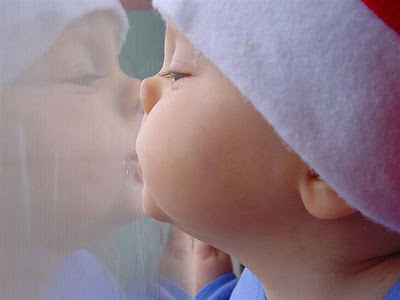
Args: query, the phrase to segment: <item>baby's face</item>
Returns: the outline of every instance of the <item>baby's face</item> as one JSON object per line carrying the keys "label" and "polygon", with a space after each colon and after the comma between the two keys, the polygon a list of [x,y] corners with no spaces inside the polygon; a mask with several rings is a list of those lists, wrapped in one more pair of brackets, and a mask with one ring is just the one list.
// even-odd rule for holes
{"label": "baby's face", "polygon": [[142,182],[137,180],[135,157],[135,141],[142,117],[139,98],[139,80],[130,79],[119,69],[117,34],[114,20],[106,13],[98,13],[87,16],[70,25],[47,53],[34,65],[27,70],[11,85],[2,91],[2,118],[1,135],[2,139],[1,166],[1,197],[3,212],[8,212],[9,225],[24,226],[15,231],[30,232],[32,240],[54,247],[63,247],[65,243],[78,243],[97,236],[104,231],[131,220],[140,214],[140,194]]}
{"label": "baby's face", "polygon": [[141,86],[141,99],[145,114],[137,142],[137,150],[145,183],[142,196],[145,210],[152,217],[175,224],[196,237],[218,245],[222,238],[230,239],[232,234],[236,237],[263,224],[281,223],[286,214],[290,215],[302,203],[294,204],[290,201],[299,197],[295,187],[298,177],[296,170],[303,167],[297,156],[286,149],[274,131],[263,118],[220,71],[202,55],[195,52],[185,37],[170,24],[167,28],[164,63],[160,74],[144,80]]}

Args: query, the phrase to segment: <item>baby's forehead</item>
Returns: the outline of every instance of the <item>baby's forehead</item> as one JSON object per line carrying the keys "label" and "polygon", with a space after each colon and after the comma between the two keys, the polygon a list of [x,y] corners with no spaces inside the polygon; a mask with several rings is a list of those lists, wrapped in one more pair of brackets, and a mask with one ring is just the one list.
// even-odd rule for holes
{"label": "baby's forehead", "polygon": [[178,28],[171,20],[167,20],[166,27],[166,31],[165,35],[166,41],[170,43],[173,43],[178,39],[186,38],[184,36]]}
{"label": "baby's forehead", "polygon": [[176,48],[178,44],[180,48],[185,48],[186,50],[191,52],[194,58],[198,59],[207,60],[207,59],[201,51],[194,45],[191,42],[174,23],[170,20],[167,20],[166,37],[166,47],[176,49]]}

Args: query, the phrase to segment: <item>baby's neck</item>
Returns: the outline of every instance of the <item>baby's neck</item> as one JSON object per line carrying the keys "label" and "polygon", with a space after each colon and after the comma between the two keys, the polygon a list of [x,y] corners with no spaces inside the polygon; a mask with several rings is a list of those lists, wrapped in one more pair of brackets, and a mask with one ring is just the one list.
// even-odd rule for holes
{"label": "baby's neck", "polygon": [[[264,290],[269,300],[280,299],[278,300],[290,299],[380,299],[400,277],[400,253],[395,254],[395,255],[383,258],[372,259],[369,261],[359,262],[360,269],[357,273],[351,274],[342,273],[338,270],[329,272],[329,268],[325,269],[326,272],[314,270],[311,268],[295,268],[279,271],[271,275],[261,270],[253,270],[256,274],[260,273],[260,279],[263,284]],[[347,266],[342,266],[345,272]],[[278,274],[278,279],[275,278]]]}
{"label": "baby's neck", "polygon": [[[306,235],[299,234],[290,234],[292,239],[285,239],[279,236],[263,241],[259,238],[242,244],[252,245],[244,251],[239,251],[235,256],[247,266],[260,280],[263,284],[268,300],[281,299],[380,299],[400,277],[400,236],[383,229],[380,233],[372,224],[361,233],[356,230],[351,234],[345,234],[341,231],[324,232],[324,229],[310,232]],[[331,232],[340,232],[336,236]]]}

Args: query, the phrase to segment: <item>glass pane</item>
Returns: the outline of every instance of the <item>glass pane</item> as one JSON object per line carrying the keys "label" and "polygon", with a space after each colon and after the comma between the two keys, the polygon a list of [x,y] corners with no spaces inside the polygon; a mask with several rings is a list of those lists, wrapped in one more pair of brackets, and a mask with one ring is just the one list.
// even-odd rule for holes
{"label": "glass pane", "polygon": [[[67,299],[160,299],[159,263],[168,234],[168,226],[144,216],[141,203],[142,181],[138,170],[135,143],[142,117],[139,95],[140,80],[158,71],[162,62],[163,54],[164,25],[159,16],[151,11],[149,1],[140,1],[126,5],[128,18],[118,0],[97,1],[89,0],[64,1],[58,0],[6,0],[1,3],[1,88],[0,235],[0,299]],[[125,39],[128,21],[131,26]]]}

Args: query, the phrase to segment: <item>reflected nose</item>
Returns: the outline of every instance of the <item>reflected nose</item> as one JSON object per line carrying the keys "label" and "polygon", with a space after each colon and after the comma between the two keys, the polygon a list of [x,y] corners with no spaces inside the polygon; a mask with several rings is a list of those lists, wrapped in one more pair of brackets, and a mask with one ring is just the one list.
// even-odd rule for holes
{"label": "reflected nose", "polygon": [[157,76],[152,76],[154,77],[150,77],[143,80],[140,87],[140,97],[143,109],[146,115],[149,114],[153,107],[155,106],[159,99],[161,95],[161,88],[159,84]]}
{"label": "reflected nose", "polygon": [[120,107],[122,115],[123,115],[130,120],[135,118],[136,115],[141,111],[140,106],[140,91],[139,93],[140,88],[141,80],[124,75],[125,78],[124,82],[124,86],[123,91],[121,96],[120,94]]}

